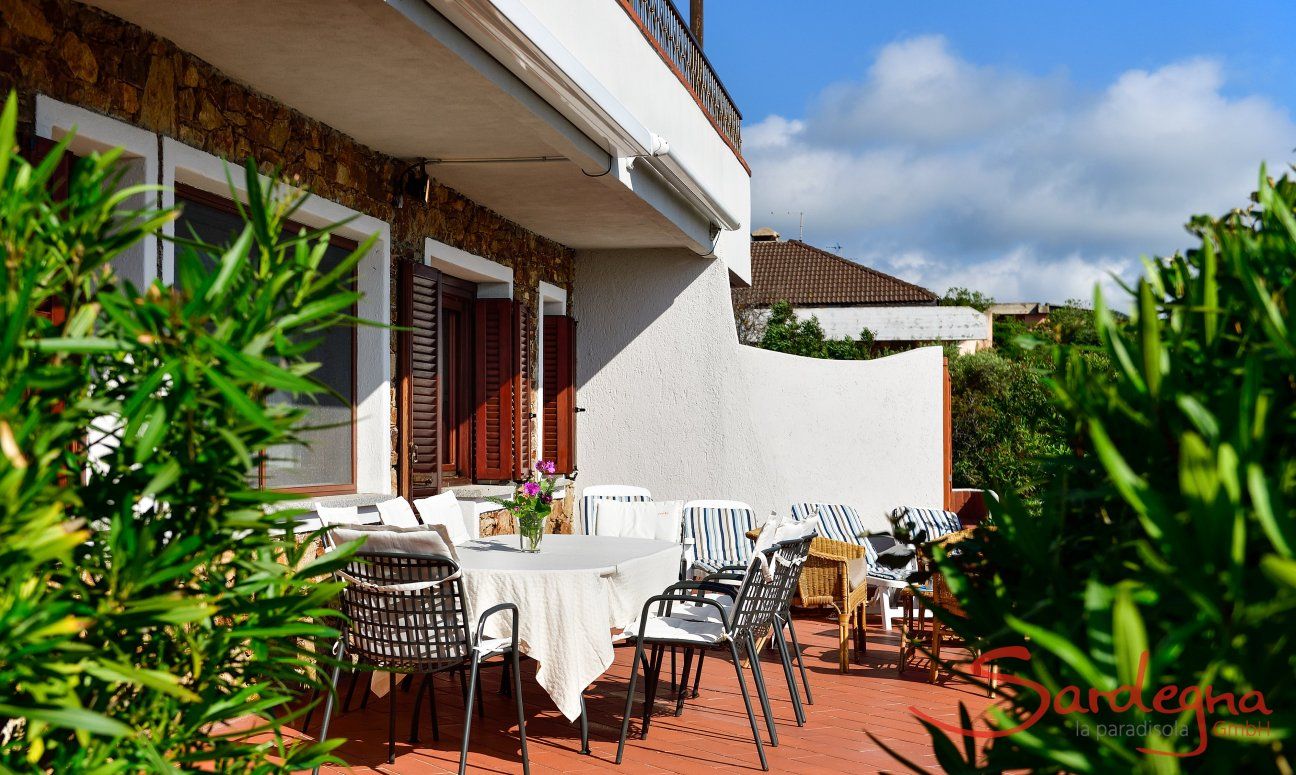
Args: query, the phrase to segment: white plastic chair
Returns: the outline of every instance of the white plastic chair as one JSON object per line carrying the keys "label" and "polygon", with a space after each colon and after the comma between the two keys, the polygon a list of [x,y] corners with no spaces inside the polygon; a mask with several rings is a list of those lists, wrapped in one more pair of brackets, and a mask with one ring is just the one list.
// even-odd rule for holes
{"label": "white plastic chair", "polygon": [[594,535],[594,509],[593,504],[600,499],[608,499],[625,502],[637,502],[652,501],[652,496],[649,490],[642,487],[626,485],[595,485],[584,488],[579,502],[577,526],[583,535]]}
{"label": "white plastic chair", "polygon": [[685,503],[683,510],[685,548],[691,553],[686,559],[690,569],[696,567],[708,573],[730,565],[746,565],[752,557],[753,542],[745,534],[755,526],[755,512],[748,503],[730,500],[696,500]]}
{"label": "white plastic chair", "polygon": [[457,545],[474,539],[466,527],[463,509],[454,492],[447,490],[436,495],[415,500],[414,505],[424,524],[439,524],[445,526],[451,541]]}
{"label": "white plastic chair", "polygon": [[400,496],[378,503],[376,507],[384,525],[399,527],[417,527],[421,524],[409,502],[403,497]]}

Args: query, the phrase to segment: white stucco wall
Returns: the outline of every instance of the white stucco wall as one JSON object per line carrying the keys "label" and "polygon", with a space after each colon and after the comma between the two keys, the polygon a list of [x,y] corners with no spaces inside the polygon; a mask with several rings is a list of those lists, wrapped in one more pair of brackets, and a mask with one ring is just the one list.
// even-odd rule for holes
{"label": "white stucco wall", "polygon": [[727,268],[718,260],[701,260],[687,251],[582,251],[577,254],[575,312],[579,321],[577,403],[587,411],[578,416],[578,488],[599,484],[630,484],[648,487],[657,499],[734,499],[751,503],[762,517],[774,508],[784,513],[795,500],[835,500],[856,505],[875,529],[885,528],[884,510],[903,504],[940,504],[942,495],[941,358],[940,348],[924,348],[890,358],[860,362],[827,362],[751,349],[738,345],[732,317]]}
{"label": "white stucco wall", "polygon": [[710,123],[706,114],[644,36],[634,21],[618,3],[607,0],[568,0],[561,3],[531,0],[497,0],[497,6],[507,12],[521,7],[538,19],[561,45],[565,47],[616,104],[615,113],[667,140],[671,153],[706,192],[741,221],[737,229],[720,232],[713,251],[741,278],[750,281],[750,174]]}
{"label": "white stucco wall", "polygon": [[878,341],[958,342],[989,340],[991,335],[990,317],[970,307],[938,306],[899,306],[887,307],[859,306],[855,307],[798,307],[794,309],[799,318],[807,319],[812,315],[818,319],[826,335],[836,338],[847,337],[855,339],[863,328],[868,328]]}
{"label": "white stucco wall", "polygon": [[885,358],[866,361],[835,361],[805,358],[740,345],[739,355],[758,444],[765,450],[768,465],[787,483],[783,498],[854,505],[872,530],[889,529],[885,514],[898,505],[940,506],[943,502],[943,438],[942,353],[940,347],[924,347]]}

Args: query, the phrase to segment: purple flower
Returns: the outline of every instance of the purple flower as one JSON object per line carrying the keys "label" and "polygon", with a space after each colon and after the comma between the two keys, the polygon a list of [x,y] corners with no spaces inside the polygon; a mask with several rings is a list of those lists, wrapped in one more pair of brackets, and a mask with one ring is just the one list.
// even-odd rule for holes
{"label": "purple flower", "polygon": [[553,495],[542,495],[540,499],[542,503],[547,504],[551,504],[553,500]]}
{"label": "purple flower", "polygon": [[532,497],[539,495],[541,490],[540,486],[537,482],[528,481],[523,485],[522,489],[525,495]]}
{"label": "purple flower", "polygon": [[554,461],[546,460],[538,460],[534,468],[542,473],[553,475],[556,471],[556,465]]}

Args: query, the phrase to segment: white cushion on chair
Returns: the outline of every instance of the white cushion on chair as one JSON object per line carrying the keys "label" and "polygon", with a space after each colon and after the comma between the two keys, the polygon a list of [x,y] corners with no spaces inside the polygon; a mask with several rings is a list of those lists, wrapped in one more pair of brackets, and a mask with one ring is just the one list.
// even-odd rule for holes
{"label": "white cushion on chair", "polygon": [[682,501],[661,501],[626,502],[607,499],[600,499],[591,504],[594,508],[593,521],[595,535],[663,540],[679,544],[682,528]]}
{"label": "white cushion on chair", "polygon": [[443,525],[447,530],[450,540],[457,545],[472,540],[464,523],[463,513],[454,491],[446,491],[436,495],[416,500],[414,504],[425,525]]}
{"label": "white cushion on chair", "polygon": [[[644,632],[644,641],[679,641],[703,644],[713,644],[721,642],[725,636],[723,628],[715,621],[684,619],[676,616],[662,617],[652,616],[648,620]],[[626,628],[626,632],[638,636],[640,624],[636,621]]]}
{"label": "white cushion on chair", "polygon": [[398,497],[378,503],[376,507],[380,515],[383,524],[396,527],[417,527],[421,524],[409,503],[404,497]]}
{"label": "white cushion on chair", "polygon": [[350,525],[343,527],[335,527],[329,532],[336,545],[364,538],[363,551],[392,552],[410,554],[443,556],[458,561],[457,553],[444,525],[427,525],[405,528],[386,525]]}

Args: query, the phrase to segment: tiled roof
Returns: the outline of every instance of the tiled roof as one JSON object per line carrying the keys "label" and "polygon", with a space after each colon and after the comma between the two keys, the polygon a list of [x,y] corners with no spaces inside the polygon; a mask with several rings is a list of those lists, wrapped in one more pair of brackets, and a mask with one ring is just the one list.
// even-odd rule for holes
{"label": "tiled roof", "polygon": [[781,300],[794,305],[886,305],[935,304],[939,297],[929,290],[867,267],[797,240],[779,241],[751,242],[752,280],[750,288],[735,289],[734,294],[741,302],[757,305],[768,305]]}

